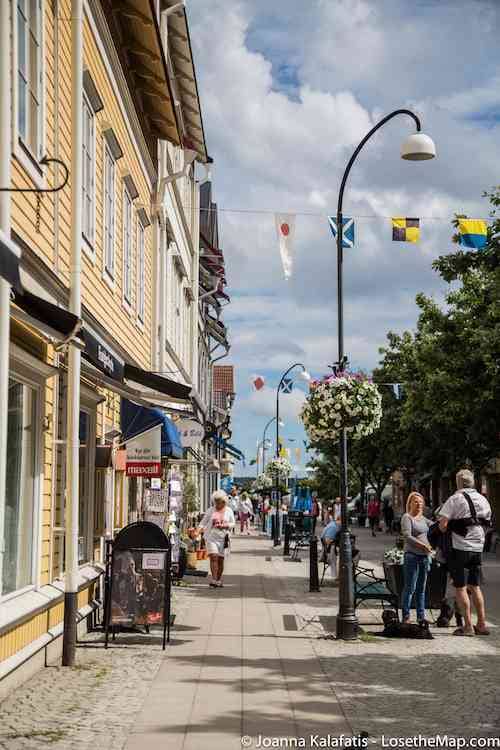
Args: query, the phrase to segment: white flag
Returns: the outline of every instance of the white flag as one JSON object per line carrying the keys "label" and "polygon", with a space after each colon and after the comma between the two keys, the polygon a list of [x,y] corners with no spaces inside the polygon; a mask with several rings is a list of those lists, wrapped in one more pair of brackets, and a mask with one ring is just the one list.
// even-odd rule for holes
{"label": "white flag", "polygon": [[284,273],[285,279],[291,278],[293,267],[293,247],[295,231],[295,214],[275,214],[276,227],[279,243],[280,252]]}

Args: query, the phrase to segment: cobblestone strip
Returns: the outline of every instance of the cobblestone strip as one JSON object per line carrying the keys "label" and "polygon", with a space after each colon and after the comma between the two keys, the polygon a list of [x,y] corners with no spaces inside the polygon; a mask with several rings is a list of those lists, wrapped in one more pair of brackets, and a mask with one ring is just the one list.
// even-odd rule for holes
{"label": "cobblestone strip", "polygon": [[[166,652],[162,652],[160,631],[150,635],[121,635],[104,650],[102,633],[88,633],[77,650],[77,664],[73,669],[54,666],[43,669],[24,685],[13,692],[0,706],[0,749],[5,750],[38,750],[49,747],[55,750],[121,750],[163,659],[168,657],[168,645]],[[174,610],[177,620],[182,620],[193,598],[194,591],[186,586],[174,589]]]}

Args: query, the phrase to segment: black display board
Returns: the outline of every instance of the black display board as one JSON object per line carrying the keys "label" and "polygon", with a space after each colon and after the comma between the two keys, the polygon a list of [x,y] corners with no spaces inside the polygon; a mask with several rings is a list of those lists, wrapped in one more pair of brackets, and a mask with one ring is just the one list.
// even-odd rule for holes
{"label": "black display board", "polygon": [[163,531],[156,524],[144,521],[131,524],[120,531],[113,541],[108,542],[106,566],[105,627],[105,645],[108,646],[110,628],[114,637],[117,630],[144,626],[148,632],[151,625],[163,625],[163,650],[170,639],[171,607],[171,574],[172,558],[170,541]]}

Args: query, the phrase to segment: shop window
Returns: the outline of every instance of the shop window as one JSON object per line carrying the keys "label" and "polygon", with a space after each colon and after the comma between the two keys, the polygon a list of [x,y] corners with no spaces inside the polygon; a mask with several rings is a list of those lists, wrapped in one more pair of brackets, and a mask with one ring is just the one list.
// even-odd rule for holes
{"label": "shop window", "polygon": [[35,547],[35,472],[36,390],[15,379],[9,379],[6,491],[4,540],[5,550],[3,561],[1,594],[5,595],[24,588],[34,583],[33,566],[33,551]]}
{"label": "shop window", "polygon": [[94,487],[93,482],[93,474],[95,462],[91,453],[95,450],[95,413],[80,409],[79,434],[80,449],[79,454],[79,546],[78,555],[80,565],[92,559],[90,543],[93,538],[93,528],[92,524]]}

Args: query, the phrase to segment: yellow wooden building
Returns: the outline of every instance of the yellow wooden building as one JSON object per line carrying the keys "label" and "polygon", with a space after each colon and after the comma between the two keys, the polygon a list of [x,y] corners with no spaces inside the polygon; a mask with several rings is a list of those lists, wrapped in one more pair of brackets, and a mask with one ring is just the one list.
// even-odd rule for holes
{"label": "yellow wooden building", "polygon": [[[181,223],[186,237],[186,256],[196,278],[198,244],[197,197],[192,155],[186,160],[186,149],[201,163],[208,162],[185,12],[172,3],[153,0],[85,0],[83,18],[83,48],[81,238],[81,319],[68,313],[71,266],[71,173],[65,186],[53,192],[2,192],[2,232],[19,258],[19,280],[12,279],[4,494],[0,494],[0,533],[3,537],[0,574],[0,697],[61,651],[64,605],[64,547],[66,467],[66,425],[68,341],[77,341],[82,351],[80,417],[79,481],[78,608],[82,628],[97,603],[105,540],[130,520],[137,487],[126,478],[119,450],[121,400],[128,398],[139,404],[160,403],[168,410],[183,409],[189,402],[197,355],[182,336],[177,360],[182,376],[170,380],[156,372],[162,359],[157,336],[163,288],[157,281],[165,241],[172,245],[172,224]],[[71,90],[71,0],[3,0],[3,20],[8,19],[10,39],[10,99],[9,143],[10,161],[3,173],[13,189],[53,190],[63,184],[71,163],[72,113]],[[196,330],[197,302],[185,273],[183,300],[187,300],[182,320],[187,331]],[[164,176],[166,208],[158,205],[158,182]]]}

